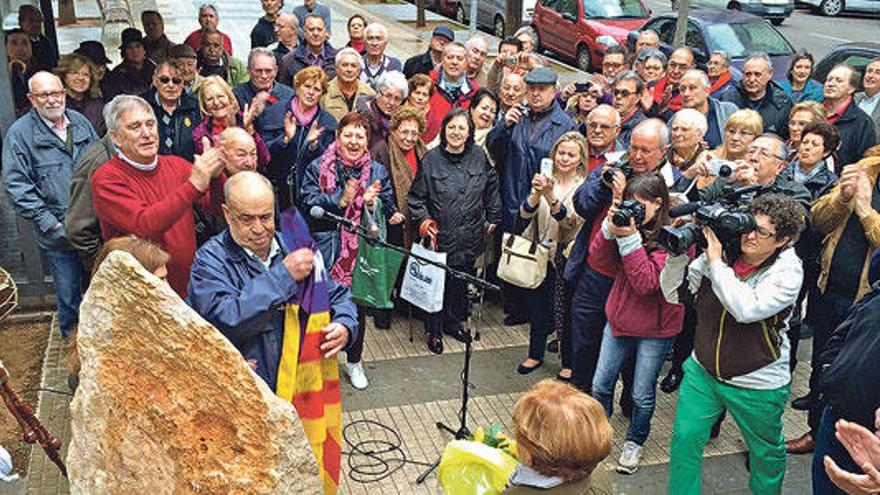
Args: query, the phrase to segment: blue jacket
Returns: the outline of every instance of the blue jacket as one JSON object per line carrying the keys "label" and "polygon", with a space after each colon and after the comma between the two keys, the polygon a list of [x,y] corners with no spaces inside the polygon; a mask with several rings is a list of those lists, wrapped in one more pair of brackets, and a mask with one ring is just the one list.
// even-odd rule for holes
{"label": "blue jacket", "polygon": [[[302,211],[309,212],[313,206],[319,206],[328,212],[340,216],[345,216],[345,211],[339,207],[339,201],[343,193],[347,180],[351,178],[359,179],[361,169],[349,169],[341,166],[337,168],[336,190],[329,194],[321,191],[319,181],[320,156],[310,164],[306,170],[302,185]],[[341,238],[339,225],[329,220],[315,220],[306,212],[306,217],[313,237],[317,243],[328,268],[334,264],[341,250]],[[386,219],[397,211],[395,198],[390,177],[385,167],[375,161],[371,161],[371,174],[368,184],[378,181],[382,184],[379,196]]]}
{"label": "blue jacket", "polygon": [[[322,154],[325,149],[334,141],[337,123],[334,117],[319,107],[312,121],[303,125],[298,124],[294,137],[287,144],[283,144],[285,116],[290,112],[292,97],[283,104],[279,103],[269,106],[264,110],[255,126],[258,132],[263,139],[272,157],[266,173],[275,188],[281,210],[285,210],[292,204],[299,207],[301,203],[303,178],[307,166]],[[325,129],[318,139],[318,145],[313,151],[305,140],[312,125]]]}
{"label": "blue jacket", "polygon": [[[274,257],[268,269],[258,260],[250,256],[233,240],[229,230],[225,230],[207,242],[197,251],[191,270],[187,301],[192,308],[221,332],[241,353],[244,358],[256,360],[256,372],[274,392],[284,333],[284,304],[297,293],[298,285],[284,266],[283,260],[288,252],[277,233],[275,237],[282,251]],[[343,325],[350,330],[349,343],[354,342],[358,332],[356,307],[351,299],[349,290],[327,277],[332,321]]]}
{"label": "blue jacket", "polygon": [[81,114],[72,110],[65,110],[69,122],[70,147],[51,131],[33,108],[9,126],[3,143],[2,158],[2,174],[8,197],[14,209],[20,216],[34,224],[34,234],[37,244],[43,249],[71,249],[63,225],[68,207],[73,174],[81,155],[99,140],[90,122]]}
{"label": "blue jacket", "polygon": [[[269,92],[270,96],[275,99],[275,103],[269,103],[261,114],[255,119],[254,124],[255,128],[265,142],[269,143],[267,137],[262,131],[264,121],[269,110],[275,106],[283,106],[288,105],[295,94],[294,90],[288,86],[277,82],[275,82]],[[250,80],[233,88],[233,93],[238,103],[240,111],[244,112],[244,108],[245,104],[249,104],[260,91],[256,89]]]}
{"label": "blue jacket", "polygon": [[824,88],[822,84],[811,78],[807,82],[799,98],[795,98],[794,90],[792,88],[791,82],[787,79],[778,82],[779,85],[783,90],[787,96],[791,99],[794,105],[803,101],[815,101],[820,103],[824,101]]}
{"label": "blue jacket", "polygon": [[[507,232],[514,230],[519,214],[519,207],[530,192],[532,177],[540,171],[540,163],[542,159],[548,157],[551,149],[556,142],[564,133],[577,130],[577,126],[568,114],[554,101],[552,111],[541,121],[539,130],[532,132],[532,116],[524,117],[515,125],[508,127],[503,120],[498,122],[487,137],[487,148],[494,159],[494,163],[499,164],[500,187],[502,206],[502,229]],[[530,134],[534,139],[529,139]]]}

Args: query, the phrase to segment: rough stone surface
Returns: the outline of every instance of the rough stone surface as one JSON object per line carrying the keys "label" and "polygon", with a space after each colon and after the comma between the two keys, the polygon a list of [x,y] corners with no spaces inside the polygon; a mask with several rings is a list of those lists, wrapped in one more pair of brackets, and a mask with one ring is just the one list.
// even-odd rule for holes
{"label": "rough stone surface", "polygon": [[165,283],[148,273],[127,253],[112,252],[95,276],[81,306],[78,345],[82,366],[80,383],[71,406],[72,438],[67,459],[72,493],[168,493],[321,493],[321,484],[317,465],[294,407],[276,396],[250,369],[231,343],[187,306]]}

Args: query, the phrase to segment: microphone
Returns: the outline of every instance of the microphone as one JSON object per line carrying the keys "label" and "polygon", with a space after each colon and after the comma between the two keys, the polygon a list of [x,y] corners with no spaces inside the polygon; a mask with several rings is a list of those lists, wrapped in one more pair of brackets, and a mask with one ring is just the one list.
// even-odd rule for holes
{"label": "microphone", "polygon": [[310,208],[309,212],[312,218],[319,220],[328,220],[333,222],[340,223],[349,228],[354,229],[357,227],[352,221],[344,217],[329,212],[317,205]]}
{"label": "microphone", "polygon": [[674,218],[679,217],[691,214],[696,212],[702,205],[700,202],[691,202],[674,207],[669,209],[669,217]]}

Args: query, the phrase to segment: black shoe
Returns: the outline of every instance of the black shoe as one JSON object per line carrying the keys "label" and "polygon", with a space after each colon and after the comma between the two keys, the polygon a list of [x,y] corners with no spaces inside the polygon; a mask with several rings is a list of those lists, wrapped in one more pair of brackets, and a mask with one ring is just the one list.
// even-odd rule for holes
{"label": "black shoe", "polygon": [[554,353],[558,353],[559,351],[560,345],[560,341],[557,339],[553,339],[547,344],[546,349],[549,352]]}
{"label": "black shoe", "polygon": [[505,317],[503,322],[505,326],[514,326],[524,324],[529,322],[528,317],[524,315],[516,315],[512,314]]}
{"label": "black shoe", "polygon": [[540,362],[536,365],[532,367],[528,367],[521,363],[519,364],[517,368],[517,372],[522,375],[525,375],[530,373],[537,369],[541,366],[543,362],[539,361]]}
{"label": "black shoe", "polygon": [[460,342],[465,344],[471,341],[471,336],[459,323],[452,328],[446,328],[444,325],[443,333],[449,335]]}
{"label": "black shoe", "polygon": [[809,394],[795,399],[791,403],[791,407],[796,410],[803,411],[807,411],[811,408],[812,404],[812,398]]}
{"label": "black shoe", "polygon": [[443,344],[441,336],[427,335],[427,349],[434,354],[443,354]]}
{"label": "black shoe", "polygon": [[387,330],[391,328],[391,321],[392,317],[391,310],[381,309],[377,309],[374,313],[374,324],[377,329]]}
{"label": "black shoe", "polygon": [[683,378],[682,373],[671,370],[664,378],[661,382],[660,386],[661,390],[665,393],[670,394],[676,391],[679,387]]}
{"label": "black shoe", "polygon": [[556,379],[562,382],[569,383],[571,382],[571,378],[570,376],[568,377],[561,375],[561,373],[559,373],[556,375]]}

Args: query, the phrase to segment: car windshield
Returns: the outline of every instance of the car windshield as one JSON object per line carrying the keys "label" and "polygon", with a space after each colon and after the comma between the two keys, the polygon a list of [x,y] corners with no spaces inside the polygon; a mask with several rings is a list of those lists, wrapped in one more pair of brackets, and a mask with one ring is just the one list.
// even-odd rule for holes
{"label": "car windshield", "polygon": [[707,37],[712,50],[722,50],[728,53],[731,58],[741,58],[757,52],[762,52],[772,56],[779,55],[789,55],[793,53],[790,45],[777,31],[764,22],[754,22],[756,23],[724,24],[710,24],[706,26]]}
{"label": "car windshield", "polygon": [[586,18],[620,19],[623,18],[643,18],[648,17],[648,13],[640,0],[583,0],[584,10]]}

